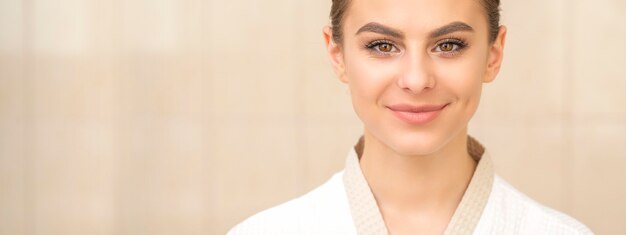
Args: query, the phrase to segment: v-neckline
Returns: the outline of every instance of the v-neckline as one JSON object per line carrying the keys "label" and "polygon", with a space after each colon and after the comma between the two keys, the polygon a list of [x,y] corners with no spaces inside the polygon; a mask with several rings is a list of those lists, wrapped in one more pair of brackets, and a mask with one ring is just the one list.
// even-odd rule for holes
{"label": "v-neckline", "polygon": [[[486,205],[492,188],[494,177],[493,165],[489,156],[482,145],[472,137],[468,136],[468,152],[477,163],[476,168],[468,186],[462,198],[445,230],[444,234],[472,234],[478,223]],[[351,149],[346,160],[343,178],[343,181],[348,198],[351,213],[357,234],[372,234],[389,235],[388,230],[386,226],[373,194],[361,170],[357,150],[362,149],[363,141],[362,136],[353,149]]]}

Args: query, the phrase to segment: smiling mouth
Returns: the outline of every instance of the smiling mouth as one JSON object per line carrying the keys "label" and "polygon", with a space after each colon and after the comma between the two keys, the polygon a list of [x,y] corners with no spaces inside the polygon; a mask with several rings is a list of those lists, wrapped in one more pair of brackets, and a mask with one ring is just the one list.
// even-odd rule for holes
{"label": "smiling mouth", "polygon": [[414,125],[423,125],[428,123],[437,118],[442,111],[448,106],[448,104],[440,105],[422,105],[418,106],[405,104],[398,104],[394,105],[386,106],[397,118],[409,124]]}

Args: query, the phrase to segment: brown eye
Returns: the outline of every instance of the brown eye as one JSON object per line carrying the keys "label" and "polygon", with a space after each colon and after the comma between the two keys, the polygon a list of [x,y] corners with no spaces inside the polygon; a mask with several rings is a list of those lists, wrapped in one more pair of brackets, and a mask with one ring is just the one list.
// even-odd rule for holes
{"label": "brown eye", "polygon": [[393,50],[393,46],[390,44],[386,43],[382,43],[377,46],[379,51],[387,53],[392,51]]}
{"label": "brown eye", "polygon": [[377,56],[391,56],[400,52],[399,48],[392,42],[392,41],[380,39],[382,40],[376,40],[371,42],[366,45],[365,44],[365,49]]}
{"label": "brown eye", "polygon": [[452,43],[442,43],[441,45],[440,43],[440,47],[439,45],[441,51],[445,52],[449,52],[454,50],[454,46],[456,46]]}
{"label": "brown eye", "polygon": [[432,52],[436,53],[442,56],[447,57],[455,56],[460,53],[467,48],[468,48],[468,44],[464,41],[460,39],[450,38],[439,41],[432,50]]}

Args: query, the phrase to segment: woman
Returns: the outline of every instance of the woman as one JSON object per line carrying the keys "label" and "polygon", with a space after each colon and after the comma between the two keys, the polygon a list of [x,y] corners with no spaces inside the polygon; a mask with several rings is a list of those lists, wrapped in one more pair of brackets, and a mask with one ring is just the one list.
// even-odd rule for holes
{"label": "woman", "polygon": [[321,186],[303,196],[257,214],[233,228],[228,234],[591,234],[590,230],[575,219],[539,204],[516,190],[493,172],[490,158],[481,145],[467,134],[467,126],[479,103],[482,85],[494,80],[499,71],[503,56],[506,28],[499,25],[499,0],[400,0],[378,1],[356,0],[333,0],[331,11],[331,26],[325,27],[323,32],[332,66],[340,81],[349,86],[354,109],[364,125],[364,133],[346,160],[346,167]]}

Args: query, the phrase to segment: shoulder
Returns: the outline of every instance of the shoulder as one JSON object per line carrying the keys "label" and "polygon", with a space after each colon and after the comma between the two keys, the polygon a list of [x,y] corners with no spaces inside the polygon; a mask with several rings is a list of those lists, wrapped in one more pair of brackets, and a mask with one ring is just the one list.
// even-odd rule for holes
{"label": "shoulder", "polygon": [[309,192],[299,197],[262,211],[246,219],[242,222],[238,224],[229,231],[227,235],[254,234],[319,234],[320,230],[334,229],[332,231],[343,231],[351,227],[345,224],[351,225],[352,221],[350,215],[350,211],[342,180],[343,172],[339,172],[332,176],[328,181]]}
{"label": "shoulder", "polygon": [[508,234],[512,233],[519,234],[593,234],[589,228],[577,220],[570,216],[541,204],[532,199],[516,189],[500,177],[496,175],[494,178],[493,188],[486,206],[481,222],[484,222],[481,229],[488,229],[490,234]]}

